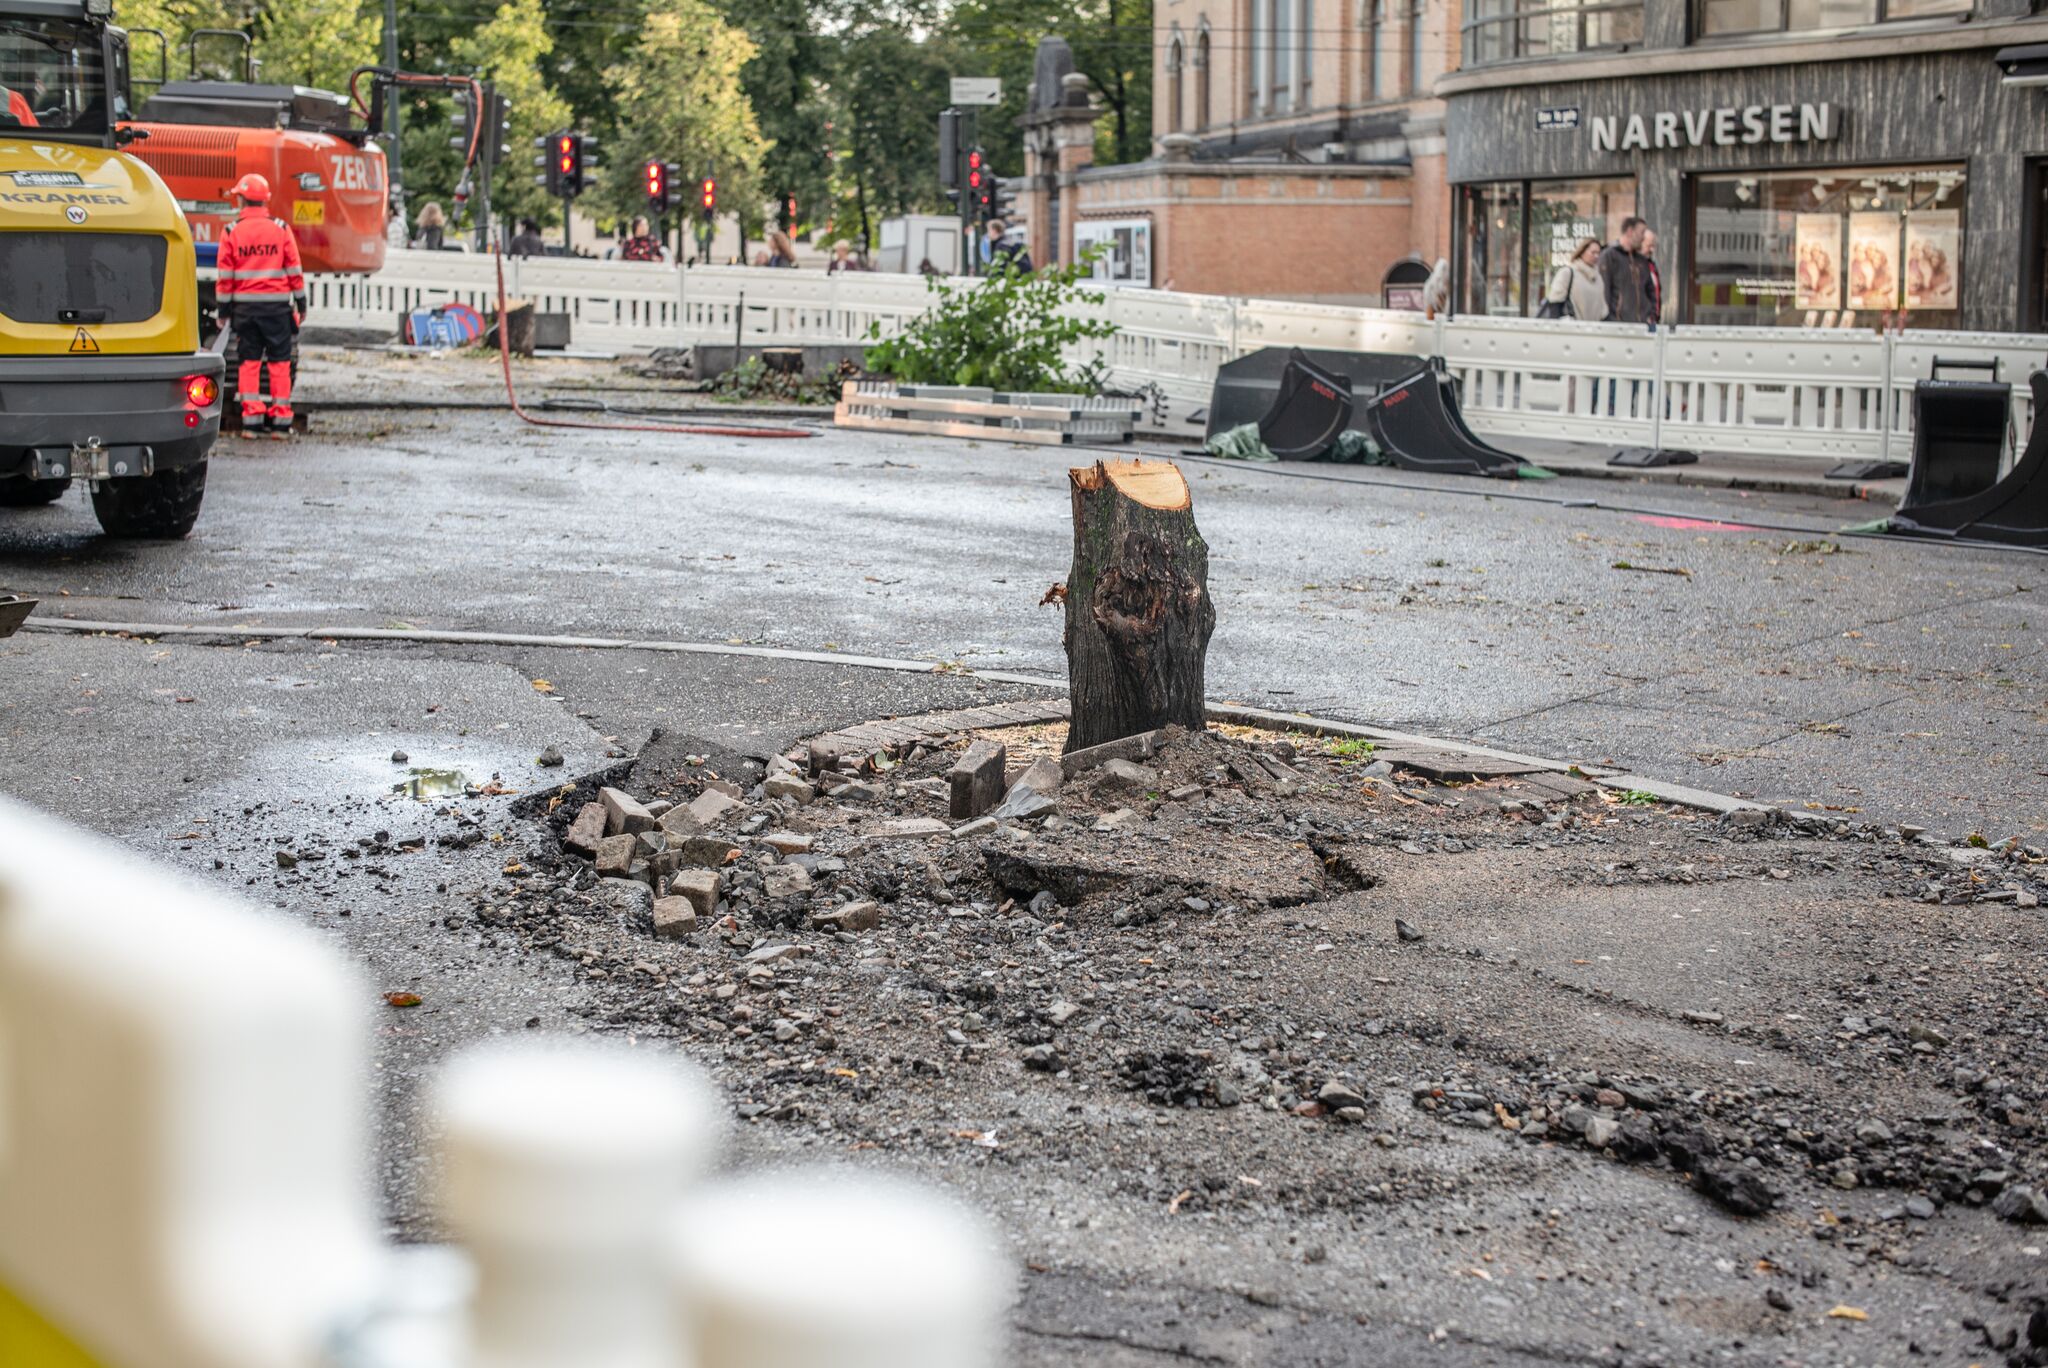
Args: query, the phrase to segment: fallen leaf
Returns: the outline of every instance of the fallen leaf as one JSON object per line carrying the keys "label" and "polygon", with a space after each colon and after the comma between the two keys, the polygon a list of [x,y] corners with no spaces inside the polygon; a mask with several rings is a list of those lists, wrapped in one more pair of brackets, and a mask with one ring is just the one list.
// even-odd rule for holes
{"label": "fallen leaf", "polygon": [[421,1005],[423,1000],[418,994],[400,991],[390,991],[383,995],[385,1002],[393,1008],[409,1008]]}
{"label": "fallen leaf", "polygon": [[1053,583],[1040,600],[1040,606],[1064,604],[1066,600],[1067,587],[1064,582]]}
{"label": "fallen leaf", "polygon": [[1168,1214],[1176,1214],[1183,1204],[1194,1195],[1193,1189],[1184,1189],[1171,1199],[1167,1208]]}
{"label": "fallen leaf", "polygon": [[1867,1321],[1869,1317],[1867,1311],[1844,1304],[1839,1304],[1831,1309],[1827,1314],[1829,1318],[1859,1321]]}
{"label": "fallen leaf", "polygon": [[538,692],[545,694],[554,692],[555,686],[549,681],[545,679],[535,679],[531,681],[533,688]]}

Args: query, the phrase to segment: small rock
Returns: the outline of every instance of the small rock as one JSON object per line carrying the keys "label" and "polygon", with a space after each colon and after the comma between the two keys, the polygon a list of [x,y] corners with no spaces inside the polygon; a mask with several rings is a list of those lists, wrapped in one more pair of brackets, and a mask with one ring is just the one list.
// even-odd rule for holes
{"label": "small rock", "polygon": [[394,750],[391,754],[390,759],[393,764],[407,764],[409,761],[409,756],[404,750]]}
{"label": "small rock", "polygon": [[280,849],[274,852],[275,863],[277,868],[287,870],[295,868],[300,861],[297,856],[285,850]]}
{"label": "small rock", "polygon": [[844,904],[812,915],[811,924],[814,928],[853,932],[870,930],[879,925],[881,918],[881,906],[871,899]]}
{"label": "small rock", "polygon": [[1608,1148],[1621,1133],[1621,1123],[1615,1119],[1596,1115],[1588,1118],[1582,1132],[1583,1137],[1588,1145],[1597,1149]]}
{"label": "small rock", "polygon": [[589,857],[595,857],[598,844],[604,837],[607,818],[603,803],[592,801],[583,805],[572,822],[564,838],[564,845]]}
{"label": "small rock", "polygon": [[1774,1309],[1783,1312],[1790,1312],[1793,1308],[1791,1300],[1785,1292],[1777,1288],[1771,1288],[1766,1292],[1765,1299],[1768,1305]]}
{"label": "small rock", "polygon": [[717,869],[725,867],[740,853],[738,844],[718,838],[696,835],[691,835],[671,847],[679,865]]}
{"label": "small rock", "polygon": [[1719,1025],[1725,1023],[1725,1017],[1719,1012],[1687,1010],[1680,1013],[1683,1019],[1694,1024],[1709,1025]]}
{"label": "small rock", "polygon": [[772,899],[797,896],[808,892],[811,887],[811,876],[803,867],[793,864],[777,864],[763,871],[763,885],[766,896]]}
{"label": "small rock", "polygon": [[1129,807],[1122,807],[1099,818],[1092,829],[1098,832],[1107,832],[1128,830],[1140,825],[1143,819],[1139,813]]}
{"label": "small rock", "polygon": [[1156,786],[1159,776],[1157,769],[1123,759],[1111,759],[1100,766],[1098,783],[1106,787],[1116,789],[1149,790]]}
{"label": "small rock", "polygon": [[1733,1214],[1741,1216],[1762,1215],[1776,1202],[1776,1195],[1755,1172],[1742,1166],[1718,1160],[1711,1160],[1701,1164],[1694,1172],[1694,1187]]}
{"label": "small rock", "polygon": [[1317,1092],[1315,1099],[1333,1112],[1348,1108],[1363,1111],[1368,1105],[1367,1098],[1356,1089],[1338,1080],[1331,1080],[1324,1083]]}
{"label": "small rock", "polygon": [[1007,796],[1014,797],[1018,788],[1028,788],[1046,795],[1056,794],[1060,790],[1063,779],[1062,769],[1058,762],[1050,758],[1042,757],[1030,763],[1010,786]]}
{"label": "small rock", "polygon": [[614,911],[629,916],[641,916],[651,914],[653,906],[653,894],[649,886],[636,880],[613,878],[606,878],[599,884],[599,894]]}
{"label": "small rock", "polygon": [[1737,808],[1726,813],[1723,818],[1725,825],[1740,829],[1755,829],[1769,825],[1770,813],[1762,808]]}
{"label": "small rock", "polygon": [[992,816],[983,816],[950,831],[950,835],[956,840],[970,838],[994,830],[999,822]]}
{"label": "small rock", "polygon": [[619,834],[605,837],[599,842],[595,857],[596,871],[600,877],[625,877],[630,870],[635,856],[636,841],[633,835]]}
{"label": "small rock", "polygon": [[631,834],[654,829],[658,824],[656,820],[637,799],[617,788],[605,787],[598,791],[598,800],[603,805],[607,819],[606,830],[609,835]]}
{"label": "small rock", "polygon": [[1054,812],[1057,808],[1057,800],[1041,790],[1023,785],[1020,781],[996,808],[986,815],[995,822],[1020,821]]}
{"label": "small rock", "polygon": [[807,835],[785,831],[771,831],[754,838],[783,855],[803,853],[812,850],[812,838]]}
{"label": "small rock", "polygon": [[770,944],[754,950],[744,957],[744,962],[749,965],[768,965],[800,957],[808,952],[806,946],[791,944]]}
{"label": "small rock", "polygon": [[1063,1066],[1063,1062],[1056,1048],[1048,1043],[1031,1046],[1023,1051],[1021,1058],[1024,1065],[1027,1069],[1040,1072],[1056,1072]]}
{"label": "small rock", "polygon": [[799,1035],[799,1030],[795,1023],[787,1019],[779,1018],[772,1023],[771,1032],[775,1041],[779,1043],[787,1043],[795,1039]]}
{"label": "small rock", "polygon": [[565,762],[565,758],[557,746],[550,744],[539,755],[536,762],[540,767],[549,768],[560,768]]}
{"label": "small rock", "polygon": [[1893,1138],[1893,1132],[1880,1120],[1872,1119],[1859,1124],[1855,1129],[1854,1134],[1856,1139],[1867,1144],[1888,1144]]}
{"label": "small rock", "polygon": [[1046,1013],[1054,1025],[1062,1025],[1083,1010],[1076,1004],[1070,1001],[1060,1000],[1053,1003]]}
{"label": "small rock", "polygon": [[686,805],[669,813],[668,818],[675,819],[680,812],[695,821],[699,828],[711,826],[726,813],[739,805],[737,798],[721,790],[708,787],[698,797]]}
{"label": "small rock", "polygon": [[1404,920],[1397,917],[1394,924],[1397,935],[1400,940],[1406,942],[1418,942],[1426,939],[1425,934]]}
{"label": "small rock", "polygon": [[1950,1040],[1944,1033],[1932,1027],[1917,1023],[1908,1027],[1907,1033],[1909,1040],[1931,1045],[1938,1049],[1945,1048],[1950,1044]]}
{"label": "small rock", "polygon": [[667,887],[672,899],[678,897],[687,900],[697,916],[708,919],[714,915],[723,890],[723,878],[718,872],[708,869],[686,869],[673,874],[668,881]]}
{"label": "small rock", "polygon": [[871,836],[877,839],[918,839],[951,834],[951,829],[945,821],[933,818],[912,817],[896,819],[884,822]]}
{"label": "small rock", "polygon": [[948,770],[949,814],[953,821],[970,821],[980,817],[996,806],[1003,796],[1003,782],[1007,760],[1007,751],[1005,745],[985,739],[976,739]]}
{"label": "small rock", "polygon": [[1179,802],[1185,802],[1203,795],[1206,791],[1202,785],[1196,784],[1179,785],[1168,791],[1166,796],[1170,801]]}
{"label": "small rock", "polygon": [[676,939],[695,932],[699,923],[699,911],[690,897],[673,895],[656,899],[651,907],[656,938]]}
{"label": "small rock", "polygon": [[1905,1204],[1906,1214],[1918,1220],[1928,1220],[1933,1218],[1937,1210],[1935,1204],[1924,1195],[1917,1195],[1908,1199]]}
{"label": "small rock", "polygon": [[807,803],[815,796],[815,789],[810,783],[793,773],[771,775],[764,783],[763,790],[768,797],[788,799],[800,804]]}
{"label": "small rock", "polygon": [[2007,1186],[1991,1203],[1992,1212],[2003,1220],[2025,1224],[2048,1224],[2048,1190],[2039,1190],[2023,1185]]}

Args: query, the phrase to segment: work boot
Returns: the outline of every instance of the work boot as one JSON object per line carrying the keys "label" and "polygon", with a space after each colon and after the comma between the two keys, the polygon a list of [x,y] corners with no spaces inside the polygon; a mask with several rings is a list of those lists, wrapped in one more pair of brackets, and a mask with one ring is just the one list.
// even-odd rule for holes
{"label": "work boot", "polygon": [[239,365],[237,375],[237,389],[240,402],[243,431],[252,435],[262,434],[267,414],[267,407],[262,393],[263,363],[255,360],[244,360]]}

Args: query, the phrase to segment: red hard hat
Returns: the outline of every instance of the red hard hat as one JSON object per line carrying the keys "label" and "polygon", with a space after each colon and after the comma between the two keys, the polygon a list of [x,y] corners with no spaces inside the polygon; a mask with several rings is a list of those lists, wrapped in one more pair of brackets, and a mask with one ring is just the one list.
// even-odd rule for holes
{"label": "red hard hat", "polygon": [[267,202],[271,195],[270,187],[266,178],[260,174],[251,172],[243,175],[230,192],[231,197],[250,202],[260,203]]}

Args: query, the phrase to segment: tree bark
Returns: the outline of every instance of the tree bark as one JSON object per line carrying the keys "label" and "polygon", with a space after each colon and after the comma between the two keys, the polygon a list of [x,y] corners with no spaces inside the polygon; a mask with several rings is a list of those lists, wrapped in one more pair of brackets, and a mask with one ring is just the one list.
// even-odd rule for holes
{"label": "tree bark", "polygon": [[1071,720],[1065,749],[1071,752],[1175,723],[1194,732],[1204,729],[1206,649],[1216,620],[1207,588],[1207,548],[1195,524],[1189,489],[1178,468],[1167,461],[1112,461],[1070,471],[1075,553],[1066,588],[1064,645],[1070,664]]}

